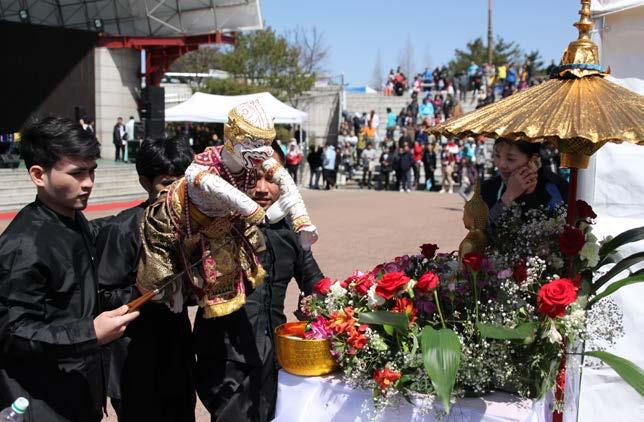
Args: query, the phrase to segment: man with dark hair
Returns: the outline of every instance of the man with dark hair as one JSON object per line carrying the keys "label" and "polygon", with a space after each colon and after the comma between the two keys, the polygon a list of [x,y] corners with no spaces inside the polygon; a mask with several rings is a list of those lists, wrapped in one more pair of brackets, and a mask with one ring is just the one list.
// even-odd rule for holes
{"label": "man with dark hair", "polygon": [[[194,422],[196,398],[192,378],[194,359],[191,343],[191,328],[186,306],[181,313],[174,314],[165,304],[151,302],[143,306],[140,318],[129,326],[121,339],[111,344],[110,374],[107,394],[111,401],[120,422],[149,420],[169,422]],[[192,151],[187,141],[180,137],[166,139],[146,139],[137,153],[136,166],[140,184],[148,194],[148,200],[139,205],[121,212],[100,230],[97,242],[99,285],[105,299],[105,307],[109,309],[115,308],[140,296],[136,283],[137,266],[141,247],[140,228],[142,217],[147,206],[155,201],[165,188],[183,176],[192,159]]]}
{"label": "man with dark hair", "polygon": [[127,314],[128,308],[123,306],[111,311],[101,313],[95,264],[94,235],[81,211],[85,208],[93,186],[96,161],[100,155],[100,144],[77,123],[65,118],[49,117],[30,124],[23,130],[21,138],[22,153],[32,181],[37,187],[36,200],[23,208],[0,237],[0,408],[8,407],[18,395],[27,397],[30,401],[26,419],[37,421],[100,421],[105,403],[103,360],[100,346],[119,338],[129,322],[138,316],[138,311]]}
{"label": "man with dark hair", "polygon": [[115,161],[124,160],[125,156],[125,148],[123,144],[125,140],[126,136],[125,137],[126,132],[122,117],[118,117],[115,125],[113,129],[113,142],[115,149]]}
{"label": "man with dark hair", "polygon": [[[277,222],[259,225],[264,237],[265,249],[259,253],[262,265],[266,271],[266,281],[247,296],[245,307],[225,317],[205,319],[199,313],[195,322],[194,335],[197,358],[196,375],[197,391],[202,401],[211,414],[211,422],[265,422],[273,419],[277,395],[278,369],[275,359],[273,339],[274,328],[286,322],[284,311],[285,296],[289,282],[295,278],[300,290],[306,294],[311,294],[313,287],[323,276],[310,250],[304,251],[287,218]],[[267,179],[264,173],[260,171],[257,184],[248,195],[267,211],[280,197],[280,187]],[[273,146],[274,152],[273,157],[279,162],[284,162],[285,157],[275,140]]]}

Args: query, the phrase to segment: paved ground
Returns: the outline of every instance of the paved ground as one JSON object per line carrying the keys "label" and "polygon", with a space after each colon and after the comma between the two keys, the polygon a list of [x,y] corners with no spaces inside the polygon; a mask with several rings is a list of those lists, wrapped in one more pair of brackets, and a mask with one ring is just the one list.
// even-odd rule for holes
{"label": "paved ground", "polygon": [[[321,239],[313,248],[317,261],[325,274],[333,278],[344,278],[355,269],[370,269],[376,264],[399,255],[419,253],[419,244],[431,242],[439,244],[441,251],[454,251],[466,233],[461,221],[463,200],[457,195],[420,192],[407,193],[354,190],[320,191],[304,190],[303,195],[313,221],[318,227]],[[289,317],[295,308],[298,292],[294,282],[287,295],[286,312]],[[197,410],[198,422],[209,422],[209,416],[199,402]],[[115,210],[88,213],[89,220],[119,211]],[[0,221],[0,231],[6,227],[9,221]],[[115,422],[116,418],[112,416],[104,421]]]}

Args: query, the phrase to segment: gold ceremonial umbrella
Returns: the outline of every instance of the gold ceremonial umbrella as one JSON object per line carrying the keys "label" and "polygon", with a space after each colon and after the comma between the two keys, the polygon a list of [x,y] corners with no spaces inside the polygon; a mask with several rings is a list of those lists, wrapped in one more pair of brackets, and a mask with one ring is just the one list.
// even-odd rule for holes
{"label": "gold ceremonial umbrella", "polygon": [[472,136],[500,137],[531,142],[554,142],[562,153],[562,166],[571,167],[569,206],[575,203],[577,169],[587,167],[590,156],[607,142],[628,142],[644,146],[644,97],[608,81],[604,78],[608,73],[599,63],[598,47],[590,40],[589,32],[594,25],[590,18],[590,0],[581,0],[580,20],[574,24],[579,31],[578,39],[570,43],[563,55],[560,66],[550,76],[548,81],[472,112],[449,120],[443,124],[430,129],[431,133],[457,137]]}

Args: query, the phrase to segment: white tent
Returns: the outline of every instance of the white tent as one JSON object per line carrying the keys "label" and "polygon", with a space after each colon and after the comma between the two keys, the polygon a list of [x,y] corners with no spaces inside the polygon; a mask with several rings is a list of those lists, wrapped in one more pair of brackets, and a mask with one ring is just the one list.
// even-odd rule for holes
{"label": "white tent", "polygon": [[301,124],[307,119],[308,114],[298,110],[283,103],[267,92],[247,95],[229,96],[207,94],[198,92],[185,102],[169,108],[165,112],[165,120],[170,122],[177,121],[182,122],[186,121],[195,122],[218,123],[224,123],[228,120],[227,116],[229,111],[237,105],[254,99],[258,99],[269,115],[274,118],[274,123],[283,124]]}
{"label": "white tent", "polygon": [[[644,179],[641,175],[641,170],[644,166],[644,147],[625,144],[606,144],[591,159],[589,169],[580,171],[578,196],[593,205],[598,215],[595,233],[599,238],[608,235],[615,235],[625,230],[644,225]],[[601,62],[604,66],[610,66],[613,76],[621,79],[608,78],[613,82],[644,96],[644,0],[592,0],[591,9],[595,24],[593,39],[599,47]],[[641,421],[644,414],[644,400],[609,367],[596,368],[583,368],[577,421],[591,422],[612,421],[628,422]],[[639,366],[644,368],[644,331],[641,325],[644,315],[641,299],[644,295],[644,284],[633,284],[610,296],[622,309],[625,335],[608,351],[630,360]],[[621,251],[623,257],[644,250],[644,241],[630,244]],[[565,419],[565,422],[576,419]]]}

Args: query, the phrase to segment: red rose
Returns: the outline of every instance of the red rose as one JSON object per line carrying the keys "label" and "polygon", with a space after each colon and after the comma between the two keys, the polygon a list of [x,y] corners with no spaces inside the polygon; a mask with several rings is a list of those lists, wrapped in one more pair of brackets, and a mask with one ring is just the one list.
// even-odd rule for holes
{"label": "red rose", "polygon": [[413,289],[424,292],[430,292],[438,288],[440,281],[439,277],[433,272],[429,271],[422,275],[418,280]]}
{"label": "red rose", "polygon": [[429,259],[433,258],[436,252],[439,248],[436,244],[427,243],[420,246],[421,252],[421,253],[425,258]]}
{"label": "red rose", "polygon": [[513,274],[513,276],[517,284],[521,284],[526,280],[528,275],[527,272],[527,267],[524,260],[521,260],[514,269]]}
{"label": "red rose", "polygon": [[386,299],[390,299],[409,282],[410,279],[401,272],[392,272],[384,275],[378,282],[375,291],[378,295]]}
{"label": "red rose", "polygon": [[376,282],[375,275],[368,273],[358,278],[355,283],[354,288],[355,291],[362,296],[366,295],[371,286]]}
{"label": "red rose", "polygon": [[329,278],[323,278],[315,284],[313,288],[314,291],[322,295],[326,295],[329,293],[331,285],[333,284],[333,281]]}
{"label": "red rose", "polygon": [[572,280],[567,278],[554,280],[542,286],[539,290],[537,299],[538,311],[543,314],[553,317],[561,317],[565,315],[566,309],[569,305],[575,301],[577,297],[577,289]]}
{"label": "red rose", "polygon": [[471,252],[464,255],[463,260],[463,264],[468,267],[473,271],[476,272],[480,270],[484,259],[484,255],[476,252]]}
{"label": "red rose", "polygon": [[582,200],[576,200],[576,207],[578,220],[589,221],[598,217],[589,204]]}
{"label": "red rose", "polygon": [[563,234],[559,238],[559,244],[561,252],[570,257],[577,255],[583,247],[585,242],[585,238],[583,232],[575,227],[565,226]]}
{"label": "red rose", "polygon": [[381,370],[377,370],[374,374],[373,378],[381,390],[384,390],[394,385],[397,380],[400,379],[401,375],[400,373],[391,370],[387,368]]}

